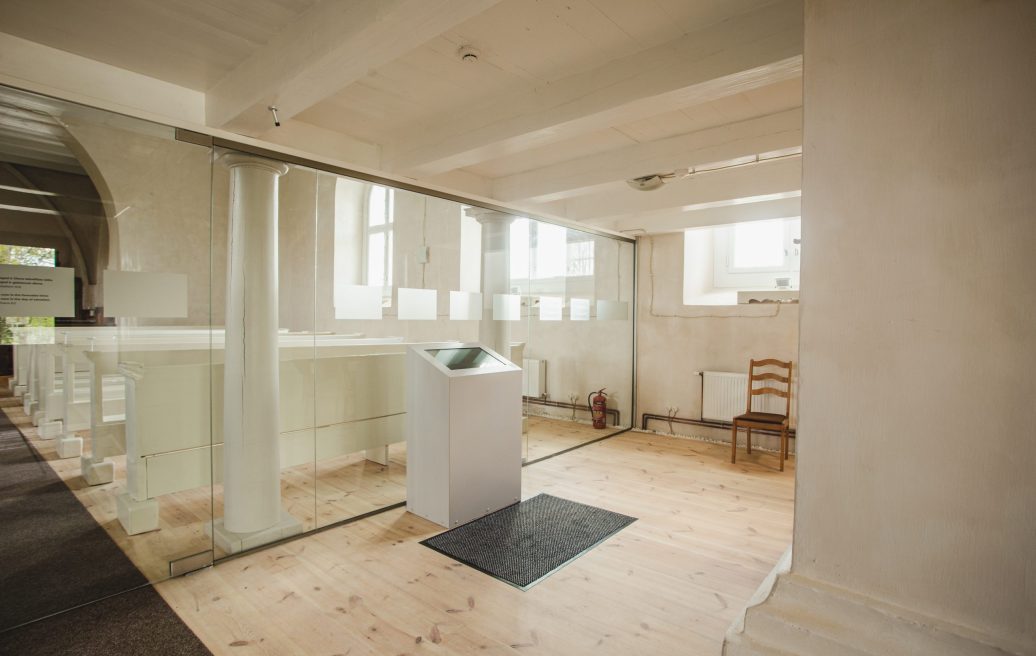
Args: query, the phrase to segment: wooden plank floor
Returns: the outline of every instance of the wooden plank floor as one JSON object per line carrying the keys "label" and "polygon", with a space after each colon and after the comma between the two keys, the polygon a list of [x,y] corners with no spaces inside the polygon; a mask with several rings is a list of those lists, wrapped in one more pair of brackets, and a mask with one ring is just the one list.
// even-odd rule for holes
{"label": "wooden plank floor", "polygon": [[[192,489],[160,496],[159,530],[132,536],[126,534],[117,518],[117,497],[126,491],[125,455],[110,457],[115,469],[114,482],[90,487],[82,478],[79,458],[59,459],[56,452],[57,439],[40,439],[37,429],[23,411],[20,401],[13,398],[3,385],[5,378],[0,378],[0,407],[97,521],[151,582],[168,579],[170,561],[213,549],[217,560],[227,555],[214,547],[206,528],[213,515],[222,517],[222,485]],[[291,467],[281,471],[282,504],[308,531],[397,503],[405,499],[406,444],[395,444],[390,447],[389,465],[383,466],[367,460],[359,453]],[[582,424],[555,419],[531,417],[529,427],[529,451],[531,458],[538,458],[596,438],[607,433]],[[87,450],[91,447],[87,437],[84,445]]]}
{"label": "wooden plank floor", "polygon": [[639,521],[524,593],[417,544],[442,529],[400,509],[238,558],[194,574],[157,585],[158,590],[215,654],[622,654],[718,654],[724,631],[791,541],[794,463],[779,474],[774,454],[739,455],[738,465],[730,465],[724,446],[637,433],[628,433],[524,468],[523,497],[545,492],[638,517]]}

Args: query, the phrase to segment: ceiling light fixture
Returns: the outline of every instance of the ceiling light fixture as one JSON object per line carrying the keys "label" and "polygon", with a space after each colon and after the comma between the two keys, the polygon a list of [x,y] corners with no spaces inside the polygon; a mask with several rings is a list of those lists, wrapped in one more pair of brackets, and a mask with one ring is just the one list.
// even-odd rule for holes
{"label": "ceiling light fixture", "polygon": [[688,177],[691,173],[688,169],[684,168],[667,173],[659,173],[642,176],[626,180],[627,184],[632,188],[639,191],[650,191],[659,189],[668,181]]}
{"label": "ceiling light fixture", "polygon": [[277,112],[278,112],[278,107],[270,105],[272,106],[268,106],[268,110],[272,113],[274,124],[275,127],[280,127],[281,124],[279,120]]}
{"label": "ceiling light fixture", "polygon": [[458,55],[463,62],[470,63],[477,63],[480,55],[479,51],[468,45],[464,45],[458,51]]}

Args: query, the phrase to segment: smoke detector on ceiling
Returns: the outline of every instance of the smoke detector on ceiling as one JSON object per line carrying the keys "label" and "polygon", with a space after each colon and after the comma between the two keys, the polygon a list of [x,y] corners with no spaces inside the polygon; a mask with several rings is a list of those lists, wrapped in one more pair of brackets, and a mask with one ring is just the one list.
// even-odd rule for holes
{"label": "smoke detector on ceiling", "polygon": [[462,46],[458,51],[458,55],[461,61],[469,63],[477,63],[480,56],[480,52],[471,46]]}
{"label": "smoke detector on ceiling", "polygon": [[689,169],[684,168],[682,169],[677,169],[671,172],[651,174],[626,180],[627,184],[633,189],[641,191],[650,191],[659,189],[668,181],[687,177],[691,175]]}

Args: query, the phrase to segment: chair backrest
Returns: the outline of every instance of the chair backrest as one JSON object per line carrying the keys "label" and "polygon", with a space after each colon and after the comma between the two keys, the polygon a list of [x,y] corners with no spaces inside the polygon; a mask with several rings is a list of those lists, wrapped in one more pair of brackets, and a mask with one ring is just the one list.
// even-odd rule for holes
{"label": "chair backrest", "polygon": [[[790,412],[792,382],[792,361],[787,362],[774,359],[763,359],[759,360],[751,359],[750,364],[748,383],[747,412],[752,412],[753,399],[757,396],[765,394],[771,394],[786,399],[786,404],[784,416],[789,418]],[[767,383],[760,387],[755,387],[756,381],[774,381],[784,385],[783,389],[771,385]],[[763,372],[757,372],[757,369],[768,367],[785,370],[783,373]]]}

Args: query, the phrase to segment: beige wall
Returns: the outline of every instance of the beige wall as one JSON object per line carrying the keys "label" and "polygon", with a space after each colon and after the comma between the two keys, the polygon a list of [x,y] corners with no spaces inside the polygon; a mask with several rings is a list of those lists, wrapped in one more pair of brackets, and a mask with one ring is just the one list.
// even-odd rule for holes
{"label": "beige wall", "polygon": [[846,3],[839,0],[811,0],[806,3],[805,108],[800,415],[797,502],[792,571],[982,632],[1013,653],[1036,653],[1036,405],[1031,374],[1036,357],[1036,91],[1031,64],[1036,60],[1036,3],[1027,0]]}
{"label": "beige wall", "polygon": [[[172,129],[90,111],[64,118],[64,124],[75,141],[72,146],[102,198],[108,222],[110,247],[107,267],[114,270],[183,273],[188,276],[188,319],[138,319],[138,324],[185,325],[208,325],[210,318],[210,190],[213,180],[210,149],[174,140]],[[216,257],[213,264],[225,267],[226,219],[215,211],[211,237]],[[223,289],[212,289],[212,308],[219,308],[218,325],[222,324]],[[219,184],[226,184],[224,176],[216,176]],[[99,302],[103,306],[103,284]]]}
{"label": "beige wall", "polygon": [[[799,306],[795,304],[768,304],[732,306],[684,306],[682,297],[684,248],[682,232],[638,238],[637,417],[643,413],[666,414],[667,407],[678,407],[680,417],[699,418],[701,411],[701,380],[696,371],[747,372],[749,359],[770,357],[797,362]],[[674,432],[717,439],[729,439],[728,433],[693,426],[674,424]],[[658,430],[669,430],[665,423],[653,423],[648,427]]]}

